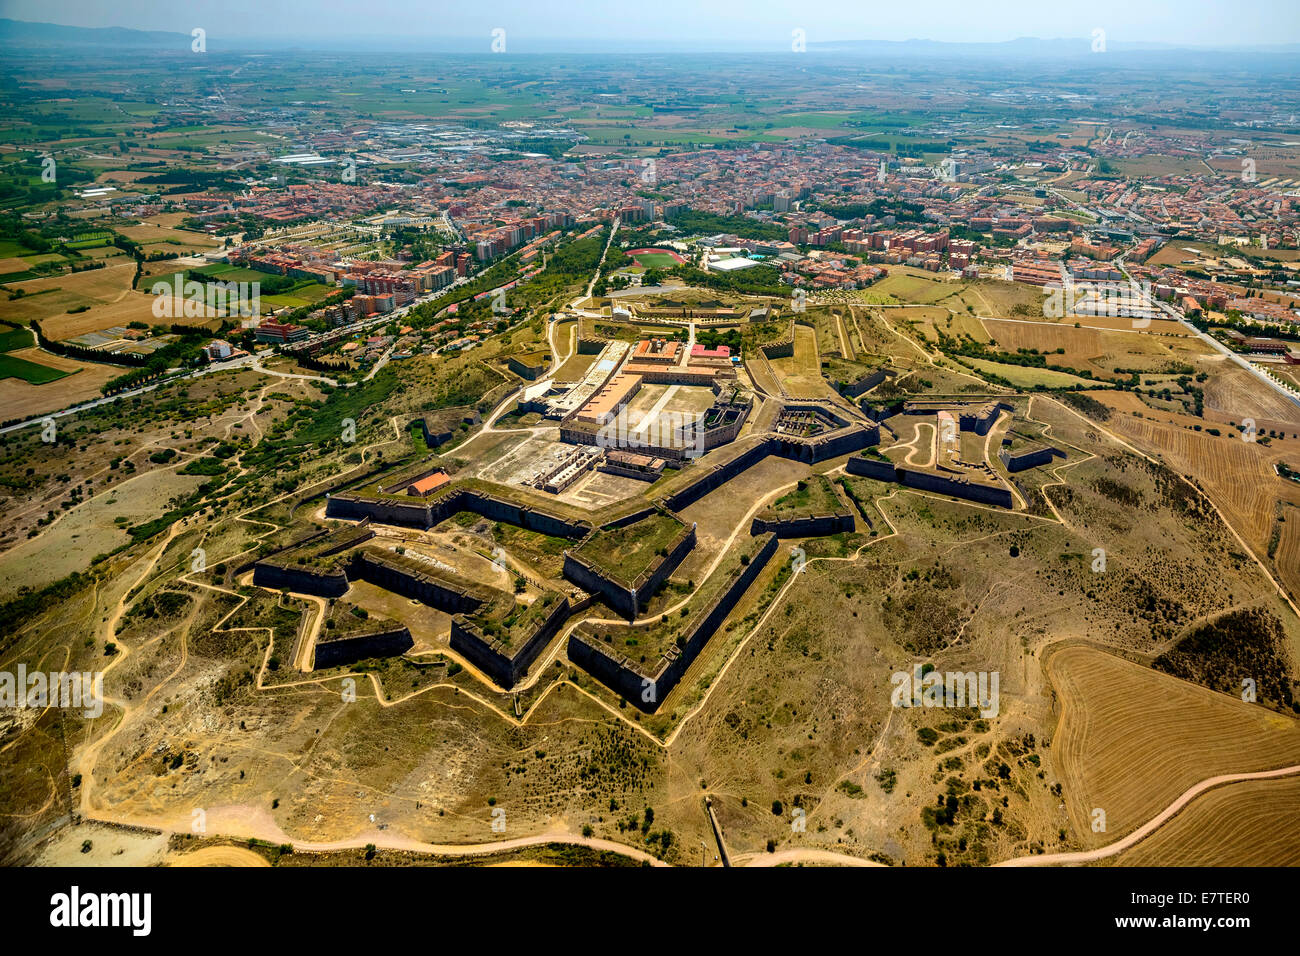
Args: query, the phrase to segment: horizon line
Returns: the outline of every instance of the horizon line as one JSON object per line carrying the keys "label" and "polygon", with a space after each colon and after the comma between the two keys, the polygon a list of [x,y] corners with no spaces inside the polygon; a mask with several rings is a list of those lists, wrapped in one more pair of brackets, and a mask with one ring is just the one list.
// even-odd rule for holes
{"label": "horizon line", "polygon": [[[374,44],[387,44],[402,52],[478,52],[467,47],[482,44],[484,55],[496,55],[486,48],[494,34],[420,35],[382,33],[329,35],[273,32],[224,34],[205,28],[207,39],[231,45],[231,53],[241,48],[275,46],[305,50],[320,49],[373,52]],[[539,45],[546,48],[509,51],[517,53],[592,53],[592,47],[605,46],[609,52],[632,49],[642,53],[789,53],[790,36],[779,34],[768,40],[750,36],[722,46],[716,37],[695,41],[671,37],[649,37],[631,40],[617,36],[567,37],[514,32],[506,28],[507,44],[522,42],[529,47]],[[995,48],[1021,44],[1076,44],[1083,48],[1093,42],[1092,35],[1064,36],[1019,35],[1003,39],[973,40],[950,40],[916,36],[900,39],[869,37],[823,40],[813,38],[804,38],[805,51],[834,52],[839,49],[870,45],[905,47],[913,45],[976,48]],[[1300,53],[1300,39],[1271,43],[1231,43],[1227,44],[1110,39],[1105,52]],[[193,34],[172,30],[154,30],[122,25],[88,26],[0,17],[0,23],[92,32],[124,31],[149,36],[171,36],[188,39]],[[18,47],[25,45],[23,38],[0,37],[0,45]]]}

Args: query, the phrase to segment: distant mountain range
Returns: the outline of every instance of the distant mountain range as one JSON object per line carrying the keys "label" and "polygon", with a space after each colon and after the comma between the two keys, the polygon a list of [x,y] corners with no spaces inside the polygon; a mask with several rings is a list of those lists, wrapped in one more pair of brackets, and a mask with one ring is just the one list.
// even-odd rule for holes
{"label": "distant mountain range", "polygon": [[37,23],[0,18],[0,44],[20,47],[93,46],[141,48],[159,48],[168,47],[187,49],[191,40],[189,35],[159,31],[144,31],[118,27],[91,28],[67,26],[47,23]]}
{"label": "distant mountain range", "polygon": [[[893,57],[984,57],[1014,59],[1047,59],[1092,55],[1092,37],[1052,39],[1022,38],[999,42],[951,42],[917,39],[902,41],[868,40],[807,41],[808,52]],[[108,50],[127,49],[190,50],[190,34],[112,27],[89,28],[0,18],[0,48],[38,50],[68,47],[96,47]],[[349,35],[337,37],[290,37],[258,36],[233,39],[214,34],[207,39],[212,52],[243,50],[306,50],[489,53],[486,37],[389,37]],[[606,40],[551,37],[511,37],[512,50],[521,53],[697,53],[710,51],[742,53],[789,52],[788,41],[775,46],[746,45],[745,41],[632,39]],[[1108,42],[1108,52],[1125,54],[1142,53],[1157,56],[1175,53],[1213,54],[1217,53],[1300,54],[1300,44],[1236,47],[1181,47],[1170,44]]]}

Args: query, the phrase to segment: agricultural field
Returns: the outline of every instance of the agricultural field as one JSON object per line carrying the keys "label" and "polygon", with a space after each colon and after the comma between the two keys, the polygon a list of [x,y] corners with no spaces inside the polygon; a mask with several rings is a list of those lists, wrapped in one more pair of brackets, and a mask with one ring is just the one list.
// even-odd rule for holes
{"label": "agricultural field", "polygon": [[[131,284],[135,269],[134,261],[110,262],[104,268],[13,283],[12,287],[25,293],[22,297],[0,301],[0,320],[25,325],[34,320],[39,321],[46,335],[54,339],[62,339],[134,321],[154,322],[152,297],[145,292],[131,290]],[[84,311],[74,312],[84,306],[90,307]]]}
{"label": "agricultural field", "polygon": [[1300,829],[1300,782],[1293,777],[1269,781],[1246,781],[1220,787],[1201,796],[1163,827],[1131,849],[1114,858],[1114,866],[1172,866],[1191,867],[1300,866],[1300,847],[1288,836]]}
{"label": "agricultural field", "polygon": [[1291,595],[1300,595],[1300,507],[1289,501],[1277,511],[1268,547],[1273,557],[1273,564],[1282,583]]}
{"label": "agricultural field", "polygon": [[1220,357],[1201,341],[1184,336],[1128,329],[1108,330],[1091,326],[1076,327],[1067,323],[1053,324],[1015,320],[982,319],[988,339],[1005,352],[1034,351],[1047,355],[1052,364],[1069,366],[1102,377],[1118,376],[1136,370],[1143,373],[1176,373],[1190,368],[1195,372],[1218,368]]}
{"label": "agricultural field", "polygon": [[[1300,436],[1300,407],[1274,390],[1262,386],[1248,371],[1224,360],[1205,384],[1205,405],[1207,417],[1219,422],[1238,424],[1247,418],[1255,420],[1258,430],[1280,430],[1294,441]],[[1300,451],[1300,444],[1293,447]]]}
{"label": "agricultural field", "polygon": [[[1047,670],[1059,699],[1060,725],[1053,742],[1050,759],[1065,784],[1067,809],[1075,831],[1085,846],[1101,846],[1131,832],[1174,801],[1185,790],[1211,776],[1270,769],[1300,762],[1300,724],[1294,719],[1189,684],[1093,648],[1078,646],[1058,650],[1047,660]],[[1091,822],[1097,809],[1104,810],[1106,830],[1094,832]]]}
{"label": "agricultural field", "polygon": [[138,243],[149,251],[175,252],[184,256],[217,249],[221,243],[214,238],[185,230],[176,229],[148,219],[133,226],[127,226],[118,230],[126,237]]}
{"label": "agricultural field", "polygon": [[42,354],[38,350],[32,349],[7,352],[0,355],[0,379],[14,378],[32,385],[46,384],[57,380],[68,374],[66,371],[30,360],[29,355],[34,353],[37,357]]}
{"label": "agricultural field", "polygon": [[0,406],[8,418],[19,419],[56,411],[69,405],[100,398],[104,384],[121,373],[121,367],[79,362],[44,352],[25,359],[24,352],[35,352],[35,349],[1,355],[0,360],[9,359],[10,354],[16,357],[10,361],[18,361],[44,370],[36,376],[58,384],[56,388],[41,388],[39,383],[17,376],[0,379]]}

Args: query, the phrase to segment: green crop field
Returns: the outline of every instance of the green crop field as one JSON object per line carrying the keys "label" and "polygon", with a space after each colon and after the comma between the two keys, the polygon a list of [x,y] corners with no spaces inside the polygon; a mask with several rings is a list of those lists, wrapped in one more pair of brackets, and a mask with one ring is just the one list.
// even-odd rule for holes
{"label": "green crop field", "polygon": [[9,378],[18,378],[32,384],[43,384],[57,380],[64,377],[70,373],[45,366],[5,354],[0,354],[0,379]]}
{"label": "green crop field", "polygon": [[33,335],[25,329],[6,324],[0,324],[0,352],[7,352],[34,345]]}

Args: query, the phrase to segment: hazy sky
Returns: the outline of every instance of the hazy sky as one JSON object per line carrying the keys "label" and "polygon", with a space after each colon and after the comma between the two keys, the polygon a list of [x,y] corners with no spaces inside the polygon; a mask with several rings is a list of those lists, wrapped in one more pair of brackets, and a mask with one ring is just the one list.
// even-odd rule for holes
{"label": "hazy sky", "polygon": [[808,41],[875,39],[884,40],[1002,41],[1021,37],[1089,37],[1095,28],[1104,28],[1110,43],[1144,42],[1189,45],[1283,44],[1300,42],[1300,0],[1092,0],[1086,4],[1053,0],[888,0],[585,0],[178,0],[0,0],[0,17],[81,26],[114,26],[184,32],[201,25],[211,38],[263,37],[344,40],[350,37],[456,38],[482,36],[486,49],[492,29],[504,28],[515,49],[527,48],[529,38],[568,41],[584,47],[597,40],[662,42],[666,46],[712,46],[716,48],[789,49],[792,29],[804,29]]}

